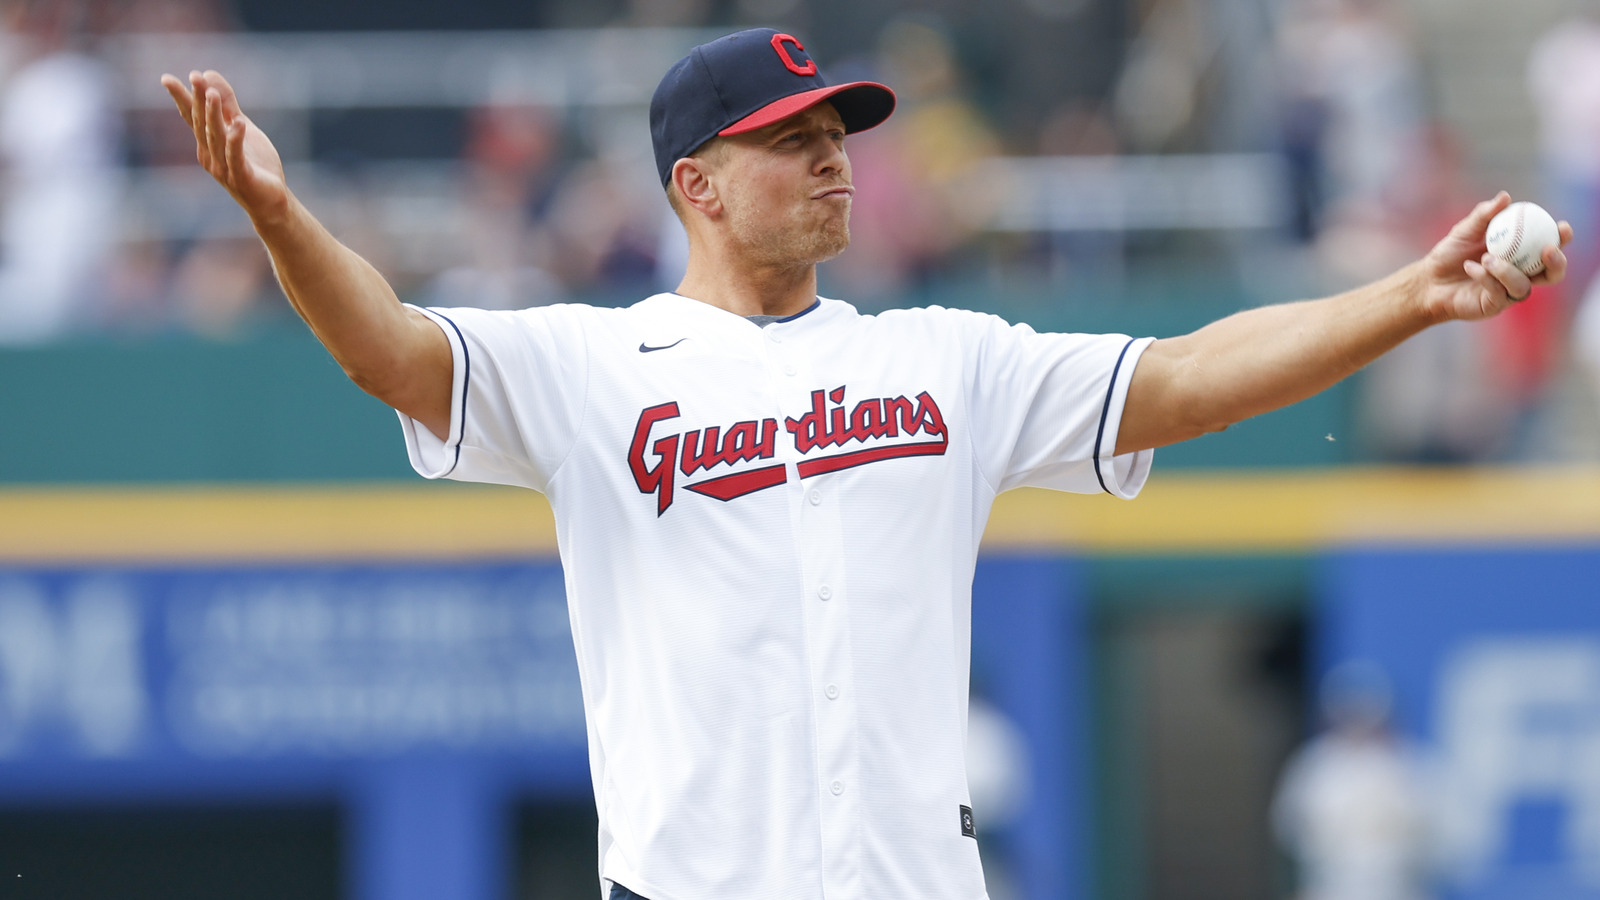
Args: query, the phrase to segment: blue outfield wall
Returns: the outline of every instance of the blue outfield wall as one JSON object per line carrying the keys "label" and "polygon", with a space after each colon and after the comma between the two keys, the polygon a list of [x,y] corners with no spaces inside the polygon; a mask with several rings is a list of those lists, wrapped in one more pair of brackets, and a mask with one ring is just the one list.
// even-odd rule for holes
{"label": "blue outfield wall", "polygon": [[[437,564],[0,568],[0,805],[16,809],[120,803],[279,803],[288,799],[335,800],[348,811],[348,896],[362,900],[499,900],[511,880],[511,808],[516,801],[591,797],[580,693],[559,567],[550,561]],[[986,697],[1026,738],[1030,792],[1008,827],[990,828],[976,809],[987,865],[1001,866],[1026,897],[1044,900],[1086,898],[1086,667],[1079,565],[1058,557],[997,557],[981,562],[974,592],[973,672]]]}
{"label": "blue outfield wall", "polygon": [[1324,669],[1344,660],[1369,659],[1384,667],[1394,682],[1398,728],[1419,744],[1430,775],[1438,885],[1448,900],[1595,900],[1600,897],[1600,546],[1533,548],[1354,549],[1330,556],[1322,567],[1318,613],[1319,665]]}

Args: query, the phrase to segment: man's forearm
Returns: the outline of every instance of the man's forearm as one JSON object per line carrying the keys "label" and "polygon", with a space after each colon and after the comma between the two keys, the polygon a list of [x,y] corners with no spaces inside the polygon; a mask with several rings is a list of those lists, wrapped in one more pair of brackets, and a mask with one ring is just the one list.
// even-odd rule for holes
{"label": "man's forearm", "polygon": [[1437,320],[1425,303],[1425,279],[1418,262],[1381,280],[1334,297],[1244,310],[1184,336],[1156,341],[1145,353],[1135,370],[1117,443],[1118,453],[1166,445],[1223,429],[1236,422],[1297,402],[1328,388]]}
{"label": "man's forearm", "polygon": [[[449,362],[448,354],[417,352],[417,343],[432,340],[443,344],[443,337],[431,323],[418,323],[417,314],[405,309],[384,277],[362,257],[335,239],[292,194],[283,216],[254,223],[270,255],[276,275],[291,304],[348,375],[362,387],[393,405],[406,403],[404,383],[416,374],[405,370],[418,358]],[[440,383],[448,386],[450,374],[446,370]]]}

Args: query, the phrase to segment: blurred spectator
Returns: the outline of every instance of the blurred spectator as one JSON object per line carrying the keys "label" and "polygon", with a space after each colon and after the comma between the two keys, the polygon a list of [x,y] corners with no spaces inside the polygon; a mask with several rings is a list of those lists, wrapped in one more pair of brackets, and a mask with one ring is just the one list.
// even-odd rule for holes
{"label": "blurred spectator", "polygon": [[[628,178],[616,165],[604,160],[590,160],[577,165],[565,176],[552,201],[550,219],[555,249],[554,270],[568,289],[634,299],[656,289],[657,228],[662,225],[658,205],[666,202],[659,182]],[[628,170],[649,171],[630,166]]]}
{"label": "blurred spectator", "polygon": [[257,238],[215,238],[195,243],[180,260],[173,274],[170,288],[178,319],[188,330],[202,336],[220,339],[238,336],[257,316],[265,313],[270,301],[276,301],[275,306],[284,302],[281,296],[267,296],[267,286],[270,275],[269,261]]}
{"label": "blurred spectator", "polygon": [[[1423,463],[1466,463],[1504,456],[1511,448],[1515,422],[1534,399],[1544,372],[1531,370],[1526,352],[1532,304],[1525,304],[1477,328],[1449,324],[1420,333],[1369,367],[1362,383],[1361,413],[1371,453],[1379,459]],[[1393,215],[1377,216],[1362,229],[1347,220],[1336,223],[1319,244],[1325,269],[1341,280],[1379,274],[1425,254],[1480,198],[1465,178],[1461,142],[1443,124],[1425,129],[1422,150],[1402,177],[1393,197]],[[1347,207],[1341,215],[1352,216],[1355,208]]]}
{"label": "blurred spectator", "polygon": [[556,187],[560,136],[549,110],[519,104],[491,104],[475,110],[469,120],[465,160],[464,220],[470,236],[465,245],[471,257],[467,264],[444,270],[432,286],[430,303],[447,306],[475,306],[494,309],[514,309],[553,302],[565,296],[562,286],[551,271],[557,251],[541,221]]}
{"label": "blurred spectator", "polygon": [[1289,761],[1274,801],[1272,819],[1278,838],[1298,862],[1301,888],[1298,900],[1424,900],[1428,895],[1425,863],[1428,853],[1427,805],[1421,770],[1411,752],[1389,729],[1392,696],[1387,675],[1372,662],[1350,661],[1333,668],[1324,679],[1320,700],[1328,729],[1299,750]]}
{"label": "blurred spectator", "polygon": [[1375,218],[1387,217],[1403,177],[1414,170],[1425,126],[1423,97],[1414,52],[1385,0],[1296,0],[1287,12],[1279,34],[1285,109],[1285,144],[1304,181],[1298,192],[1305,207],[1301,216],[1315,232],[1330,224],[1358,223],[1363,228]]}
{"label": "blurred spectator", "polygon": [[1539,118],[1539,147],[1547,194],[1547,205],[1558,218],[1572,222],[1576,241],[1566,249],[1570,267],[1567,282],[1575,292],[1583,290],[1600,267],[1600,0],[1583,0],[1583,12],[1576,17],[1557,24],[1533,45],[1528,62],[1528,90]]}
{"label": "blurred spectator", "polygon": [[1595,403],[1591,413],[1600,413],[1600,275],[1592,279],[1576,315],[1573,327],[1573,352],[1574,358],[1586,377],[1590,389],[1588,394]]}
{"label": "blurred spectator", "polygon": [[[1038,236],[1046,256],[1050,280],[1059,283],[1089,279],[1101,285],[1120,282],[1126,273],[1126,234],[1118,231],[1089,231],[1059,230]],[[1109,169],[1114,163],[1110,158],[1122,152],[1116,125],[1102,104],[1078,100],[1060,105],[1045,118],[1040,130],[1038,151],[1041,156],[1072,156],[1101,157]]]}
{"label": "blurred spectator", "polygon": [[1144,6],[1140,31],[1131,44],[1114,92],[1113,107],[1120,134],[1135,151],[1149,153],[1184,149],[1182,139],[1197,117],[1203,73],[1215,48],[1205,23],[1200,20],[1202,11],[1188,0],[1156,0]]}
{"label": "blurred spectator", "polygon": [[[194,142],[187,129],[173,129],[168,108],[127,110],[126,156],[132,165],[143,167],[145,178],[161,182],[159,190],[143,194],[143,202],[123,212],[120,239],[113,248],[100,301],[99,324],[115,332],[141,334],[177,330],[215,339],[237,338],[265,319],[289,317],[288,308],[272,277],[268,258],[231,201],[208,190],[194,191]],[[112,8],[106,30],[119,35],[220,35],[238,30],[231,8],[224,0],[134,0]]]}
{"label": "blurred spectator", "polygon": [[710,0],[627,0],[624,13],[615,24],[632,27],[677,27],[700,26],[706,24],[711,5]]}
{"label": "blurred spectator", "polygon": [[979,693],[973,693],[969,702],[966,746],[968,787],[982,851],[985,884],[990,900],[1007,900],[1023,897],[1014,868],[1015,851],[1004,838],[1008,832],[1025,822],[1025,809],[1034,790],[1032,775],[1034,760],[1027,738],[1015,721]]}
{"label": "blurred spectator", "polygon": [[966,97],[964,79],[950,37],[937,20],[906,16],[890,22],[879,36],[878,63],[883,78],[897,90],[897,114],[878,128],[849,140],[848,146],[857,193],[852,212],[852,251],[829,263],[825,271],[857,303],[890,297],[922,282],[952,262],[952,253],[972,238],[990,212],[981,193],[973,190],[969,176],[979,163],[998,152],[998,141],[983,115]]}
{"label": "blurred spectator", "polygon": [[99,61],[80,50],[85,4],[66,0],[10,6],[11,23],[24,37],[28,61],[10,76],[0,97],[0,157],[5,161],[8,191],[0,225],[0,343],[31,343],[49,339],[82,325],[95,314],[90,302],[103,284],[104,267],[115,237],[121,180],[118,152],[120,136],[110,74]]}

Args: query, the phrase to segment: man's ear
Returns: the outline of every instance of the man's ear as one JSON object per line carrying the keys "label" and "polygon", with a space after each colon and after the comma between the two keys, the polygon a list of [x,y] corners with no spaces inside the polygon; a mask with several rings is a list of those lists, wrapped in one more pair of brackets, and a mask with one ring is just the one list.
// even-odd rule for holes
{"label": "man's ear", "polygon": [[671,176],[679,196],[687,207],[691,207],[708,216],[713,216],[721,211],[721,203],[715,185],[710,175],[710,167],[704,160],[693,157],[686,157],[678,160],[672,169]]}

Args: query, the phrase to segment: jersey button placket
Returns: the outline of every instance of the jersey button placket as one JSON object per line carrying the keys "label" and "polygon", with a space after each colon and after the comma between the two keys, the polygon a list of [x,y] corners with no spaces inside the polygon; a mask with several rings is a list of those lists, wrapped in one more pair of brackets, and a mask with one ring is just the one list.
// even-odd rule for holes
{"label": "jersey button placket", "polygon": [[[790,466],[788,492],[801,578],[801,613],[804,624],[804,655],[815,685],[811,692],[819,821],[822,844],[822,880],[824,897],[853,897],[866,895],[861,883],[860,795],[859,730],[854,699],[848,583],[843,569],[845,559],[841,503],[833,502],[826,475],[803,483],[798,477],[798,462],[825,454],[831,448],[813,448],[810,454],[800,454],[792,433],[780,429],[781,454]],[[769,382],[779,398],[780,420],[799,420],[812,410],[814,391],[836,386],[840,376],[829,368],[819,371],[804,328],[785,327],[777,340],[763,340]],[[837,688],[837,698],[827,697],[828,685]]]}
{"label": "jersey button placket", "polygon": [[858,824],[861,818],[858,806],[860,773],[857,712],[852,691],[853,675],[851,621],[848,584],[844,571],[843,507],[830,499],[835,493],[824,484],[810,487],[796,494],[803,572],[809,587],[805,616],[811,672],[816,679],[814,714],[822,823],[824,896],[860,896]]}

